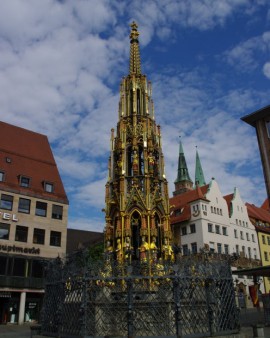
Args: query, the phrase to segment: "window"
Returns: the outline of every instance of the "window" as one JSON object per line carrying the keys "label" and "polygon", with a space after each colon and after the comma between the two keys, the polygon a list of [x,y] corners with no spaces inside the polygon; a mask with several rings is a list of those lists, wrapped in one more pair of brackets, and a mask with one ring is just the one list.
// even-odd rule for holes
{"label": "window", "polygon": [[237,230],[234,230],[234,237],[237,238],[238,238]]}
{"label": "window", "polygon": [[30,207],[31,201],[29,199],[19,198],[18,212],[25,213],[29,214],[30,212]]}
{"label": "window", "polygon": [[241,227],[242,223],[241,220],[239,220],[239,224]]}
{"label": "window", "polygon": [[221,243],[217,243],[217,251],[220,255],[222,252],[222,244]]}
{"label": "window", "polygon": [[195,242],[196,243],[191,243],[191,249],[193,254],[196,254],[197,252],[197,243]]}
{"label": "window", "polygon": [[187,246],[186,244],[182,246],[183,251],[183,255],[188,255],[188,244]]}
{"label": "window", "polygon": [[264,257],[265,261],[268,261],[268,253],[266,252],[264,252]]}
{"label": "window", "polygon": [[199,209],[198,205],[193,205],[193,211],[195,212],[199,210]]}
{"label": "window", "polygon": [[61,232],[53,231],[51,231],[50,236],[50,245],[52,246],[56,246],[60,247],[61,245]]}
{"label": "window", "polygon": [[30,185],[30,178],[24,176],[20,176],[20,186],[23,187],[29,187]]}
{"label": "window", "polygon": [[0,208],[8,210],[12,210],[13,206],[13,196],[4,194],[1,195]]}
{"label": "window", "polygon": [[222,231],[223,235],[227,236],[227,228],[226,227],[222,227]]}
{"label": "window", "polygon": [[239,254],[239,245],[236,245],[236,253]]}
{"label": "window", "polygon": [[28,227],[17,225],[16,228],[15,240],[18,241],[23,242],[27,242],[28,232]]}
{"label": "window", "polygon": [[249,235],[249,233],[246,233],[246,238],[248,242],[250,240]]}
{"label": "window", "polygon": [[243,231],[240,231],[240,237],[243,241],[244,238],[243,235]]}
{"label": "window", "polygon": [[14,258],[13,269],[12,275],[15,276],[26,277],[26,270],[27,272],[26,265],[27,261],[25,259],[21,258]]}
{"label": "window", "polygon": [[208,232],[213,232],[213,224],[209,223],[208,224]]}
{"label": "window", "polygon": [[186,227],[182,227],[181,230],[182,236],[186,235],[187,233],[187,228]]}
{"label": "window", "polygon": [[248,247],[248,256],[251,260],[252,256],[251,253],[251,249],[252,248]]}
{"label": "window", "polygon": [[7,269],[8,257],[0,256],[0,275],[5,275],[7,274],[6,269]]}
{"label": "window", "polygon": [[52,193],[54,189],[54,185],[53,184],[48,182],[44,182],[44,190],[47,192]]}
{"label": "window", "polygon": [[34,228],[33,239],[33,243],[36,244],[44,244],[45,240],[45,230],[43,229]]}
{"label": "window", "polygon": [[196,233],[196,228],[195,224],[191,224],[190,227],[190,233]]}
{"label": "window", "polygon": [[254,248],[254,259],[257,259],[257,255],[256,248]]}
{"label": "window", "polygon": [[213,213],[213,207],[211,205],[211,213]]}
{"label": "window", "polygon": [[0,171],[0,181],[3,182],[4,180],[4,176],[5,176],[3,171]]}
{"label": "window", "polygon": [[39,216],[46,217],[47,211],[47,203],[37,201],[36,204],[36,208],[35,215]]}
{"label": "window", "polygon": [[267,238],[268,245],[270,245],[270,237],[268,235]]}
{"label": "window", "polygon": [[225,254],[229,254],[229,245],[225,244],[224,246],[224,250]]}
{"label": "window", "polygon": [[0,224],[0,240],[8,240],[9,238],[10,226],[9,224],[1,223]]}
{"label": "window", "polygon": [[262,235],[262,243],[265,244],[266,244],[265,241],[265,237],[266,236]]}
{"label": "window", "polygon": [[42,278],[44,274],[43,272],[44,270],[42,262],[38,260],[33,260],[32,263],[31,276],[37,278]]}
{"label": "window", "polygon": [[245,256],[245,246],[242,246],[242,251],[244,254]]}
{"label": "window", "polygon": [[222,209],[220,209],[220,215],[222,215]]}
{"label": "window", "polygon": [[251,236],[252,237],[252,241],[255,242],[255,238],[253,233]]}
{"label": "window", "polygon": [[236,219],[236,225],[238,225],[238,219]]}
{"label": "window", "polygon": [[220,234],[220,226],[219,225],[215,225],[215,229],[217,234]]}
{"label": "window", "polygon": [[214,252],[215,250],[215,246],[214,242],[210,242],[209,244],[210,250],[210,252]]}
{"label": "window", "polygon": [[52,208],[52,218],[55,219],[62,220],[63,214],[63,207],[59,205],[54,205],[53,203]]}

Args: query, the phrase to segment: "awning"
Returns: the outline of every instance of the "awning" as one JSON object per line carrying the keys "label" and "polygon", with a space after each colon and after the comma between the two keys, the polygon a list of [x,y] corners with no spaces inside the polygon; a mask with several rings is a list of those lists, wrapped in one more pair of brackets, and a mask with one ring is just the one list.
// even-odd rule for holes
{"label": "awning", "polygon": [[270,266],[262,266],[260,267],[252,268],[248,269],[234,270],[233,269],[232,274],[237,275],[257,276],[264,277],[270,277]]}

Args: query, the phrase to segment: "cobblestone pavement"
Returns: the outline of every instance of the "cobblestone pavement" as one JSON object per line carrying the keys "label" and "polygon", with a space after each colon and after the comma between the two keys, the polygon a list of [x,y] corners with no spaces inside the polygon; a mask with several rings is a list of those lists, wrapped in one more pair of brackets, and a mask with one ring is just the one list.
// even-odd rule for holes
{"label": "cobblestone pavement", "polygon": [[[259,311],[256,309],[242,309],[240,313],[240,318],[241,330],[239,334],[226,336],[226,337],[237,338],[254,338],[253,331],[253,325],[261,324],[265,325],[265,318],[263,308]],[[10,324],[6,325],[0,325],[0,338],[31,338],[31,332],[30,327],[32,324],[17,325],[15,324]],[[264,338],[270,338],[270,326],[264,326]],[[34,335],[33,334],[32,338],[44,338],[44,336]],[[269,322],[270,324],[270,318],[268,318]]]}

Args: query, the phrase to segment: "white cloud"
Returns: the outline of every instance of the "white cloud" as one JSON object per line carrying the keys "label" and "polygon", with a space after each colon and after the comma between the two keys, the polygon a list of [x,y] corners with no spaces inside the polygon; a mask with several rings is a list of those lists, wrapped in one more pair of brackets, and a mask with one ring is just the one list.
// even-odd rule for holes
{"label": "white cloud", "polygon": [[263,72],[265,76],[269,79],[270,79],[270,62],[268,62],[264,64],[263,68]]}

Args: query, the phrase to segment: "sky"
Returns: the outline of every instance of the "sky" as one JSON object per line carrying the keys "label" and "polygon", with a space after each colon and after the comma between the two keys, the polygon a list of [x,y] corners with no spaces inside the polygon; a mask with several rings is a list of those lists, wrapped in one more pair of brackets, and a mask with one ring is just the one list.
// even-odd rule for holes
{"label": "sky", "polygon": [[152,83],[156,122],[161,125],[162,140],[166,174],[171,197],[177,173],[179,135],[182,141],[190,176],[194,182],[196,145],[199,153],[207,184],[214,176],[224,196],[230,193],[238,186],[242,200],[260,206],[266,197],[266,193],[256,135],[254,128],[243,122],[240,118],[270,104],[270,2],[266,0],[140,0],[133,1],[122,0],[1,0],[0,5],[0,120],[47,135],[51,145],[69,200],[69,228],[102,231],[105,224],[104,215],[101,210],[105,205],[105,187],[110,146],[110,129],[116,127],[118,116],[119,86],[122,77],[128,75],[129,59],[129,24],[134,20],[138,23],[142,71]]}

